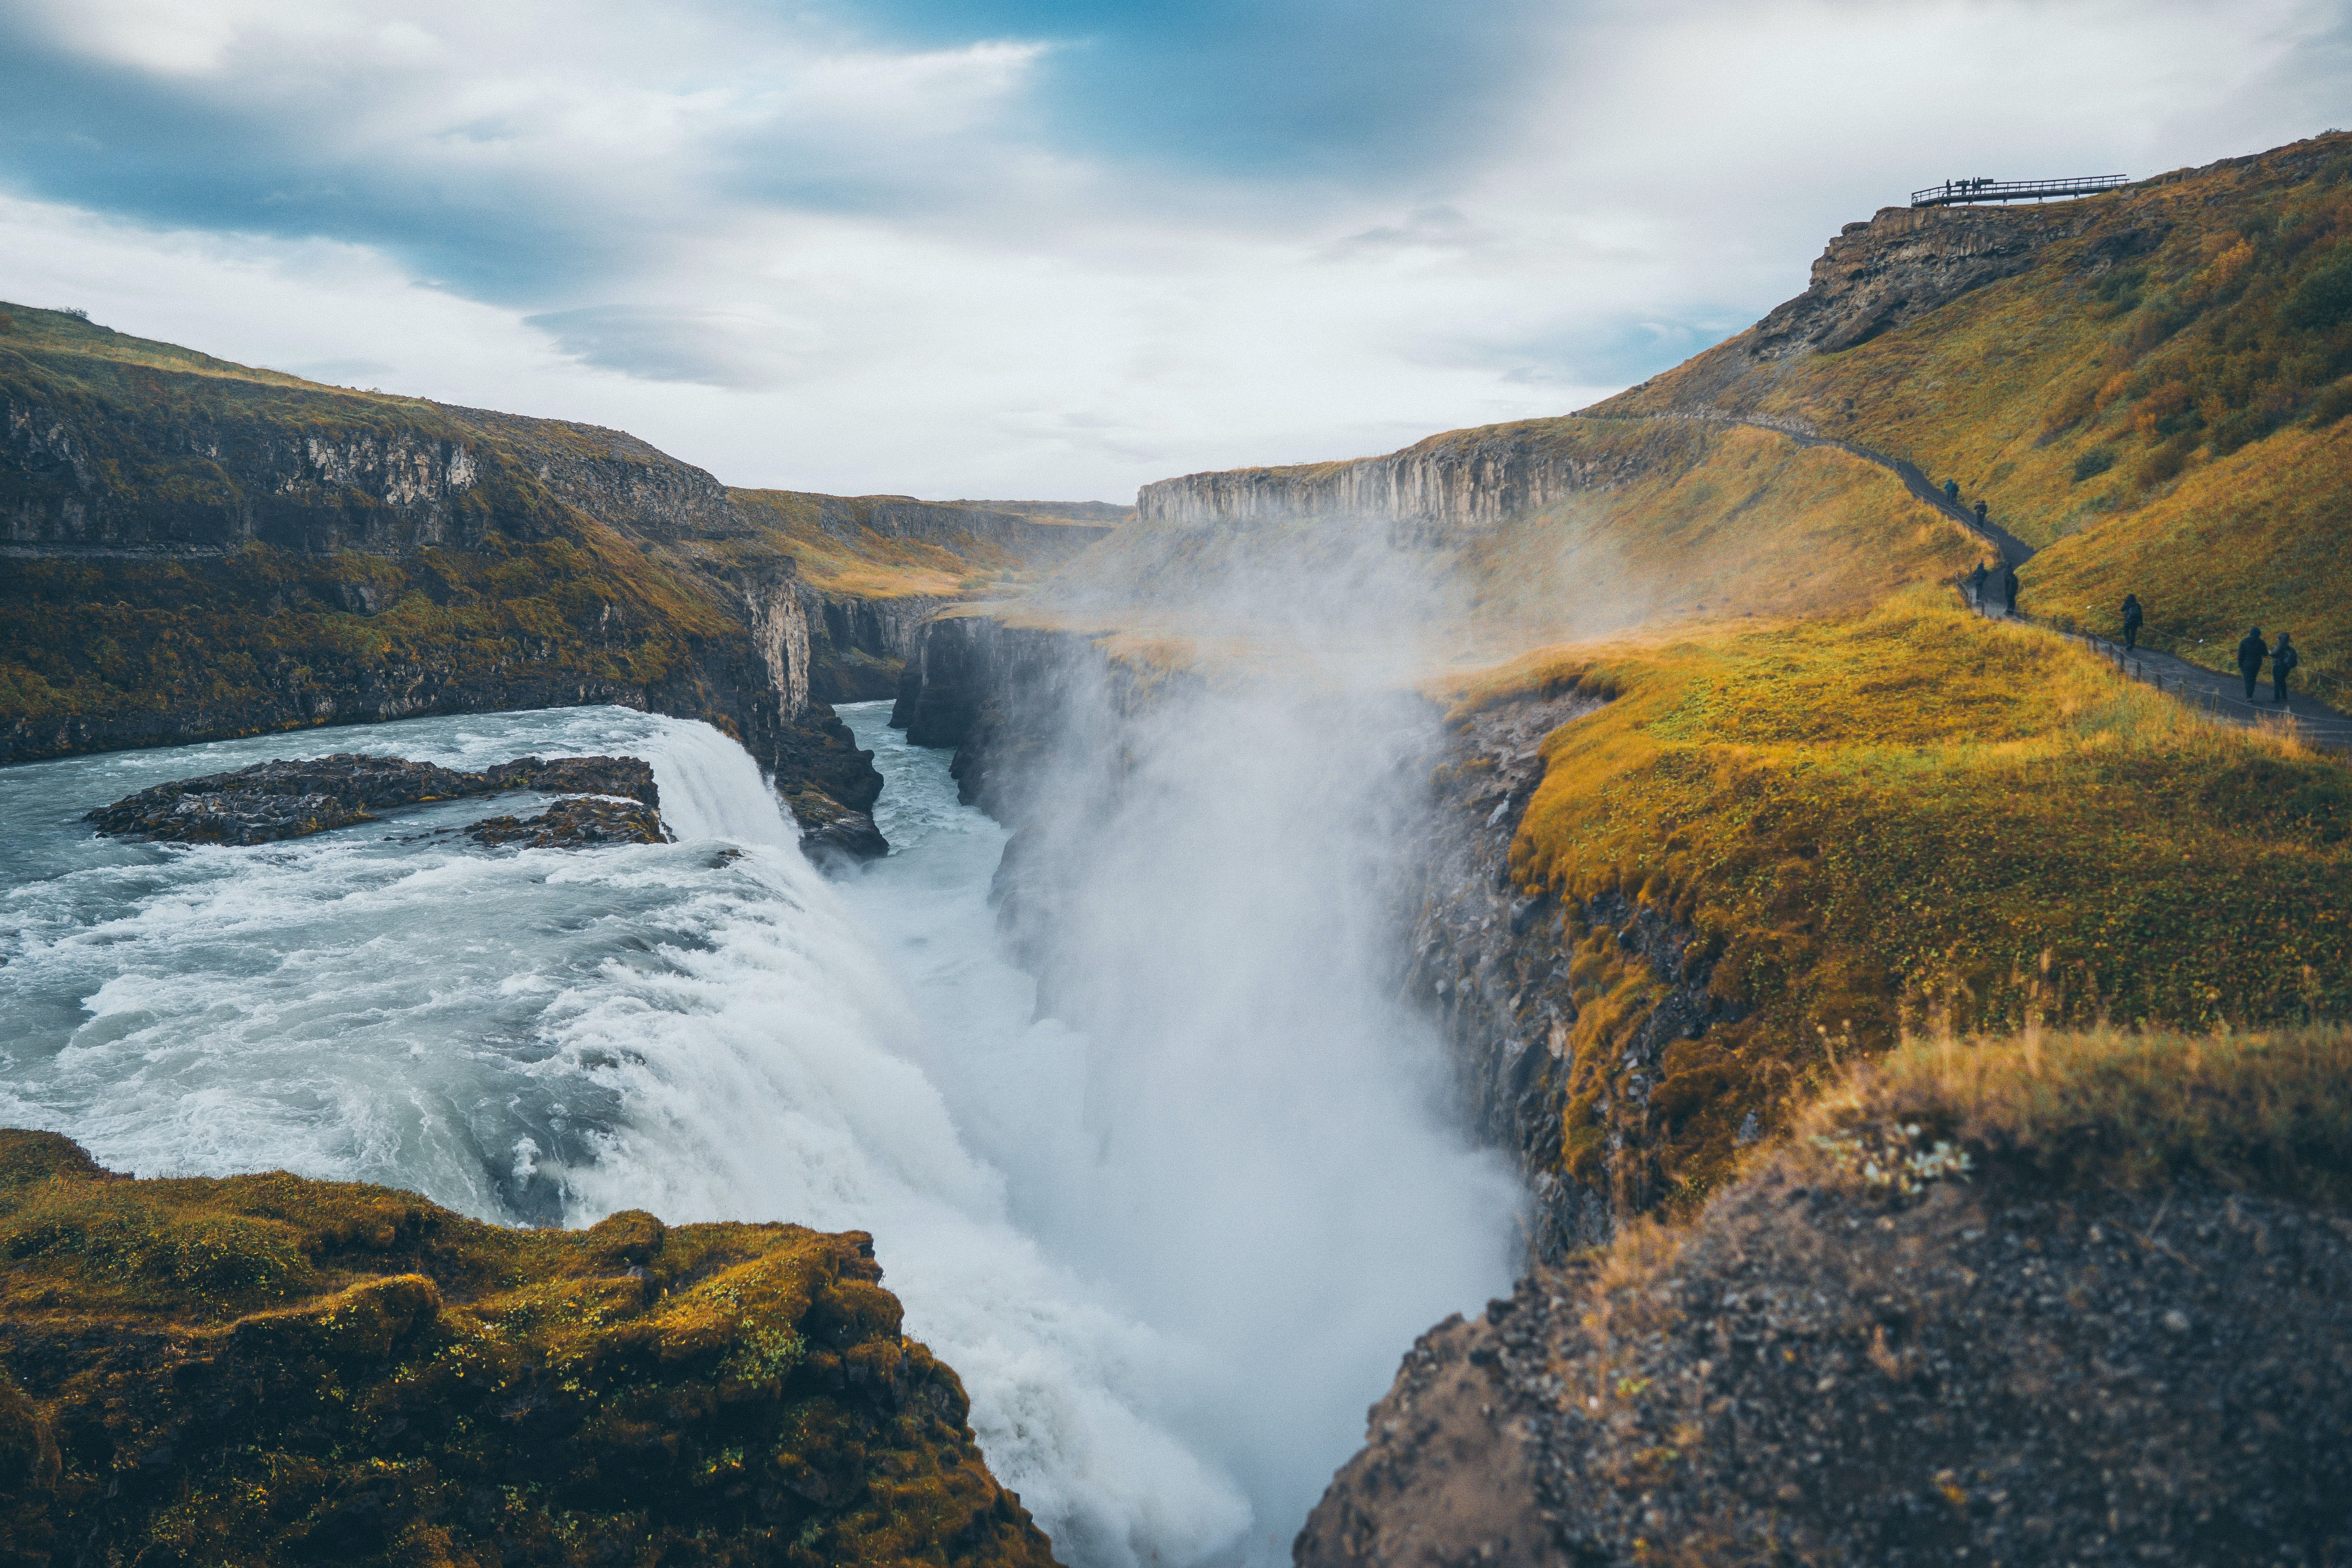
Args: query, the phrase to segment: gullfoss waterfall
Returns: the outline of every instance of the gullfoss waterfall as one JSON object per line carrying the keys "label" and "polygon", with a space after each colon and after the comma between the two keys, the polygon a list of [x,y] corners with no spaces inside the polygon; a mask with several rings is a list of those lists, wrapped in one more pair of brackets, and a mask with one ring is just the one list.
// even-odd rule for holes
{"label": "gullfoss waterfall", "polygon": [[[1034,984],[998,953],[987,892],[1004,830],[955,799],[943,754],[906,746],[876,704],[845,711],[888,776],[882,819],[899,851],[839,884],[813,869],[749,756],[709,727],[611,708],[438,719],[44,763],[0,773],[0,823],[12,847],[0,923],[1,1121],[67,1131],[109,1165],[158,1175],[276,1169],[393,1184],[504,1223],[580,1225],[629,1206],[671,1220],[773,1219],[871,1231],[908,1326],[962,1374],[984,1452],[1076,1565],[1276,1559],[1413,1331],[1503,1282],[1510,1198],[1497,1170],[1454,1147],[1412,1083],[1391,1096],[1409,1124],[1404,1174],[1357,1194],[1369,1206],[1430,1175],[1453,1210],[1332,1217],[1331,1147],[1245,1100],[1271,1085],[1217,1079],[1212,1055],[1187,1056],[1181,1016],[1151,1038],[1103,1039],[1034,1016]],[[474,768],[521,752],[638,754],[653,763],[675,844],[484,852],[455,831],[475,817],[532,809],[517,796],[436,804],[318,837],[248,849],[93,840],[79,814],[145,784],[278,757],[365,750]]]}

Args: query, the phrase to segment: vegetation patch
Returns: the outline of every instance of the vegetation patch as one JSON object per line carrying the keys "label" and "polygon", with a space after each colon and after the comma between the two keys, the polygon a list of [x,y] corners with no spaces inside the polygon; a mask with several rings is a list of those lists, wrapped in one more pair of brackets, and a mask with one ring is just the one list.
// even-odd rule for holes
{"label": "vegetation patch", "polygon": [[516,1231],[474,1222],[393,1189],[267,1174],[217,1180],[132,1180],[105,1172],[57,1134],[0,1132],[0,1556],[32,1563],[58,1555],[154,1563],[1050,1563],[1047,1542],[983,1467],[956,1375],[905,1336],[866,1238],[780,1225],[666,1226],[629,1211],[583,1231]]}
{"label": "vegetation patch", "polygon": [[[2052,1024],[2211,1026],[2337,1017],[2352,1012],[2352,941],[2340,895],[2352,878],[2352,773],[2294,743],[2210,724],[2047,633],[1980,621],[1936,591],[1914,590],[1863,614],[1638,648],[1535,655],[1460,690],[1465,705],[1571,685],[1614,700],[1545,742],[1546,771],[1512,842],[1511,868],[1525,896],[1559,900],[1577,1004],[1559,1161],[1566,1174],[1612,1192],[1621,1213],[1696,1197],[1721,1183],[1744,1139],[1779,1126],[1853,1058],[1883,1053],[1902,1038]],[[1670,985],[1702,981],[1720,1016],[1697,1037],[1670,1042],[1654,1074],[1629,1071],[1626,1048]],[[1637,950],[1626,910],[1690,933],[1670,976]]]}

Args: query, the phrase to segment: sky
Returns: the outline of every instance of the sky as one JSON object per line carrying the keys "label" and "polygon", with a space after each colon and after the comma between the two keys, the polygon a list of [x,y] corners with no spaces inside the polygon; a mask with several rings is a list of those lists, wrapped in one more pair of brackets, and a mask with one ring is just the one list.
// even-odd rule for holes
{"label": "sky", "polygon": [[1129,501],[1138,484],[1185,471],[1375,454],[1447,428],[1567,412],[1674,364],[1797,292],[1831,234],[1945,177],[2160,174],[2352,124],[2352,0],[0,0],[0,300],[85,310],[104,325],[330,382],[625,428],[735,484],[856,493]]}

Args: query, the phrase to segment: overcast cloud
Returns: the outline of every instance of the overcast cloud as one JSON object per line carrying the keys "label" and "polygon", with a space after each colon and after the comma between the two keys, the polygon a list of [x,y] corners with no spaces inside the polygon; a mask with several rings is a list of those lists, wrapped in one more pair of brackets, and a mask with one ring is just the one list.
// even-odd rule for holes
{"label": "overcast cloud", "polygon": [[572,1],[0,0],[0,299],[84,308],[110,326],[335,382],[624,426],[733,482],[840,491],[1125,500],[1141,481],[1189,469],[1359,455],[1465,425],[1566,411],[1673,363],[1790,295],[1835,227],[1950,174],[2157,174],[2352,123],[2352,0],[2205,3],[1511,0],[1227,0],[1198,5],[1064,0]]}

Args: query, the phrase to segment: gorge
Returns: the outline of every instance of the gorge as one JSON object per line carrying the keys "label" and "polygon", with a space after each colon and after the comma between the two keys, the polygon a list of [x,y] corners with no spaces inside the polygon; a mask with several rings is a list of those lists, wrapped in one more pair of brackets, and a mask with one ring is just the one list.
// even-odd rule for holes
{"label": "gorge", "polygon": [[[80,1562],[50,1519],[163,1562],[384,1560],[622,1561],[650,1539],[716,1560],[1305,1563],[2119,1561],[2253,1541],[2264,1560],[2326,1562],[2350,1540],[2345,1276],[2352,785],[2294,735],[2218,728],[2042,628],[1970,616],[1952,586],[1988,544],[1863,449],[1990,489],[2054,621],[2205,496],[2200,541],[2258,534],[2278,486],[2340,492],[2341,413],[2308,363],[2352,353],[2352,318],[2318,328],[2263,402],[2228,364],[2256,307],[2284,321],[2352,226],[2352,138],[2335,136],[2039,213],[1885,213],[1837,237],[1803,297],[1685,365],[1582,414],[1446,434],[1378,458],[1177,477],[1117,510],[737,489],[616,432],[327,388],[7,309],[5,924],[0,1124],[68,1136],[0,1148],[0,1462],[10,1552]],[[150,788],[341,752],[407,759],[514,792],[424,798],[272,843],[165,845],[90,836],[83,815]],[[81,1376],[74,1344],[152,1345],[209,1400],[257,1342],[310,1344],[357,1313],[382,1351],[302,1374],[360,1426],[256,1435],[235,1399],[156,1407]],[[517,846],[501,827],[562,793],[522,759],[639,760],[668,841]],[[529,1393],[431,1435],[404,1387],[467,1342]],[[1927,430],[1913,405],[1993,337],[2001,352]],[[574,1353],[550,1323],[589,1323],[611,1346]],[[322,1464],[401,1465],[402,1490]]]}

